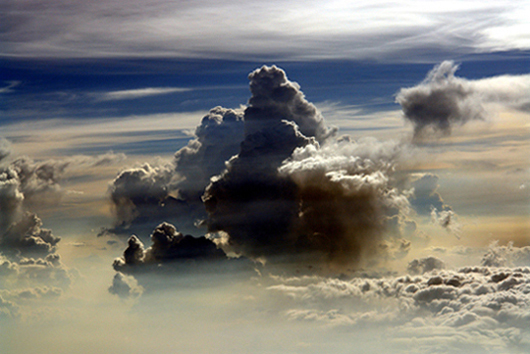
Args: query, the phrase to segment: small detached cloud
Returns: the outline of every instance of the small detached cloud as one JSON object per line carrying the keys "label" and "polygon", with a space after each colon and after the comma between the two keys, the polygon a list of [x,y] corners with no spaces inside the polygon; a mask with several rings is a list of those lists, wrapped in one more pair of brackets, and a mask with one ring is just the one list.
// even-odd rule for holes
{"label": "small detached cloud", "polygon": [[109,293],[116,295],[122,299],[136,298],[141,295],[143,291],[143,287],[139,286],[136,281],[133,277],[124,275],[118,272],[115,275],[113,279],[112,284],[108,289]]}
{"label": "small detached cloud", "polygon": [[126,90],[113,91],[100,94],[96,94],[97,99],[103,101],[126,100],[130,100],[137,99],[154,96],[191,91],[192,90],[188,88],[168,87],[160,87],[156,88],[146,88]]}
{"label": "small detached cloud", "polygon": [[197,261],[201,262],[208,261],[220,261],[227,260],[227,256],[222,250],[218,249],[215,243],[211,240],[205,237],[195,237],[178,232],[174,226],[168,223],[162,223],[155,228],[151,235],[152,246],[146,249],[141,241],[134,235],[129,238],[128,242],[128,246],[125,250],[122,257],[116,259],[113,264],[114,270],[126,273],[131,273],[140,272],[166,264],[175,263],[183,263],[192,264]]}
{"label": "small detached cloud", "polygon": [[436,135],[449,135],[454,127],[463,125],[472,120],[484,120],[490,116],[488,105],[492,103],[497,104],[513,109],[525,111],[530,110],[530,99],[528,95],[530,88],[530,75],[508,76],[508,75],[476,80],[469,80],[455,76],[458,66],[453,61],[444,61],[432,69],[422,83],[414,87],[401,89],[397,95],[396,100],[402,107],[404,118],[413,124],[414,130],[414,139],[420,139],[432,133]]}

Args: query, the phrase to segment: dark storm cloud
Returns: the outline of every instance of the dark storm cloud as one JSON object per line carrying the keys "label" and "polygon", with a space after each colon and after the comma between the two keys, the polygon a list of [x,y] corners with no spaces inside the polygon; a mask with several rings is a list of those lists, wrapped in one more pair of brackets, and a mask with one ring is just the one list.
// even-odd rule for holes
{"label": "dark storm cloud", "polygon": [[389,184],[394,157],[399,154],[400,147],[393,143],[386,144],[368,139],[358,143],[343,139],[341,143],[325,145],[334,131],[326,126],[320,114],[304,97],[297,84],[289,82],[282,69],[264,66],[249,75],[252,96],[245,111],[245,137],[238,155],[228,162],[226,171],[212,180],[203,197],[208,214],[207,225],[210,232],[224,232],[229,235],[227,244],[231,250],[253,258],[278,256],[289,261],[297,257],[299,261],[306,257],[315,263],[336,266],[357,264],[365,257],[378,253],[390,217],[405,214],[408,207],[408,200]]}
{"label": "dark storm cloud", "polygon": [[144,250],[144,244],[135,236],[131,236],[128,241],[128,246],[125,250],[123,256],[114,261],[113,266],[115,270],[127,273],[132,273],[148,269],[146,266],[154,266],[155,269],[158,265],[176,262],[213,261],[227,260],[226,254],[222,250],[218,249],[215,243],[211,240],[204,237],[195,237],[178,232],[174,226],[168,223],[162,223],[155,228],[151,235],[152,246]]}
{"label": "dark storm cloud", "polygon": [[194,224],[206,217],[201,197],[212,176],[220,173],[225,167],[225,162],[239,151],[239,146],[243,138],[243,115],[241,111],[219,107],[215,107],[204,117],[195,131],[196,138],[190,141],[188,145],[176,152],[174,162],[158,166],[146,164],[140,167],[122,171],[111,184],[110,191],[111,199],[116,219],[116,226],[108,231],[119,234],[124,234],[148,232],[156,225],[165,220],[174,222],[187,232],[198,232]]}
{"label": "dark storm cloud", "polygon": [[527,111],[530,104],[528,93],[530,89],[530,75],[510,76],[501,76],[477,80],[468,80],[454,75],[459,66],[450,61],[444,61],[432,69],[422,83],[414,87],[401,89],[395,99],[402,107],[404,117],[414,125],[414,138],[417,139],[428,133],[431,128],[436,134],[446,135],[450,134],[453,127],[463,125],[472,120],[483,120],[489,116],[485,107],[486,104],[494,103],[517,110]]}

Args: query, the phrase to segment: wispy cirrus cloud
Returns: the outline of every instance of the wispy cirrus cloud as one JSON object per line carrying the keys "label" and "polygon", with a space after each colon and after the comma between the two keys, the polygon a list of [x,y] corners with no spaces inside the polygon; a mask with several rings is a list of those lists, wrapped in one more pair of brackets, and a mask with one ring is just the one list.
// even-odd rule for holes
{"label": "wispy cirrus cloud", "polygon": [[239,2],[220,1],[170,2],[166,0],[129,1],[125,7],[118,0],[105,0],[97,3],[78,1],[48,3],[42,0],[34,0],[0,6],[7,20],[3,21],[6,30],[0,37],[3,43],[1,56],[46,57],[147,57],[253,59],[275,58],[284,59],[345,58],[356,59],[374,58],[407,60],[432,58],[442,54],[465,54],[501,50],[530,49],[525,23],[530,10],[526,1],[449,1],[424,3],[412,0],[396,3],[381,1],[362,1],[352,2],[337,0],[324,3],[316,1],[300,2],[281,0],[263,3],[257,1]]}
{"label": "wispy cirrus cloud", "polygon": [[192,90],[188,88],[172,87],[150,87],[148,88],[134,89],[126,90],[122,90],[112,91],[96,95],[97,99],[102,101],[125,100],[129,100],[160,95],[164,95],[173,93],[186,92]]}

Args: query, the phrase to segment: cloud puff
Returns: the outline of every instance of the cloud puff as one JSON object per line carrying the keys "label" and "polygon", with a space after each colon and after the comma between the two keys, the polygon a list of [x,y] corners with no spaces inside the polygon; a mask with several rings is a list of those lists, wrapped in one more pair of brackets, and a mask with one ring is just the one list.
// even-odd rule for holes
{"label": "cloud puff", "polygon": [[449,232],[453,234],[458,238],[460,238],[461,231],[463,226],[457,221],[457,215],[451,210],[445,210],[439,211],[434,207],[431,212],[431,222],[440,226]]}
{"label": "cloud puff", "polygon": [[245,110],[245,135],[249,136],[261,130],[272,121],[276,122],[284,120],[294,122],[304,136],[310,137],[314,137],[317,141],[322,142],[337,130],[326,127],[322,116],[315,106],[306,100],[304,95],[297,83],[289,81],[284,71],[273,65],[272,67],[265,66],[256,70],[249,74],[251,97]]}
{"label": "cloud puff", "polygon": [[129,238],[128,242],[128,246],[125,250],[123,256],[114,261],[113,266],[115,270],[127,273],[132,273],[149,269],[148,265],[155,268],[159,265],[175,262],[213,261],[226,260],[226,255],[222,250],[218,249],[214,242],[204,237],[195,237],[187,235],[186,236],[176,230],[174,226],[168,223],[162,223],[155,228],[151,235],[152,246],[144,250],[144,244],[134,235]]}
{"label": "cloud puff", "polygon": [[419,259],[415,259],[408,264],[407,271],[411,274],[422,274],[427,272],[431,272],[432,270],[445,269],[445,263],[441,260],[432,256],[428,257]]}
{"label": "cloud puff", "polygon": [[441,211],[446,211],[451,210],[450,206],[446,205],[438,191],[439,185],[438,183],[439,177],[433,174],[426,173],[428,174],[416,175],[410,177],[410,183],[409,187],[413,189],[410,198],[410,204],[418,214],[424,216],[431,215],[432,210],[435,209]]}
{"label": "cloud puff", "polygon": [[113,279],[112,284],[108,289],[109,293],[116,295],[123,299],[134,298],[140,296],[143,291],[143,287],[139,286],[134,278],[130,276],[126,276],[119,272],[115,274]]}
{"label": "cloud puff", "polygon": [[196,138],[191,140],[186,146],[175,153],[174,161],[156,166],[145,164],[140,167],[127,169],[121,172],[111,184],[109,191],[116,220],[115,226],[107,231],[118,234],[147,233],[156,225],[163,221],[174,222],[187,232],[192,233],[197,232],[195,224],[207,216],[202,202],[201,197],[212,176],[219,174],[225,167],[225,162],[239,151],[239,146],[243,138],[243,115],[241,111],[219,107],[215,107],[203,118],[195,131]]}
{"label": "cloud puff", "polygon": [[482,257],[482,266],[492,267],[521,266],[530,266],[530,246],[522,247],[514,247],[512,242],[505,246],[500,246],[497,241],[489,246],[487,253]]}
{"label": "cloud puff", "polygon": [[401,152],[397,143],[383,143],[369,139],[352,143],[347,138],[334,145],[329,141],[335,130],[327,127],[319,112],[306,100],[296,84],[289,82],[282,69],[264,66],[249,75],[252,96],[245,111],[245,135],[239,154],[228,161],[226,171],[212,180],[203,197],[208,214],[207,225],[210,232],[226,232],[230,249],[252,258],[275,257],[292,260],[305,258],[315,263],[339,266],[358,264],[364,256],[377,253],[387,221],[393,216],[407,214],[408,200],[391,186],[390,175],[393,168],[393,159]]}
{"label": "cloud puff", "polygon": [[431,129],[436,133],[447,135],[451,133],[451,129],[455,126],[462,125],[472,120],[481,120],[488,117],[485,105],[491,103],[498,103],[515,109],[528,110],[530,106],[530,100],[527,93],[530,89],[530,75],[510,76],[502,76],[478,80],[469,80],[457,77],[454,75],[459,66],[450,61],[444,61],[429,72],[425,80],[420,84],[414,87],[401,89],[397,95],[396,100],[402,107],[404,117],[414,125],[414,139],[420,138]]}

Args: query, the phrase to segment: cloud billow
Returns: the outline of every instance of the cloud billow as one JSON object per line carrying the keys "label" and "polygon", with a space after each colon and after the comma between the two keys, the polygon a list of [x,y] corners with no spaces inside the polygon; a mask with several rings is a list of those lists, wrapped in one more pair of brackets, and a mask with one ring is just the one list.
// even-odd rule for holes
{"label": "cloud billow", "polygon": [[528,95],[530,88],[530,75],[511,76],[507,75],[475,80],[470,80],[454,76],[459,67],[453,61],[445,61],[431,69],[423,82],[416,86],[409,88],[401,88],[396,97],[396,102],[401,105],[403,113],[405,119],[413,124],[414,130],[414,139],[420,139],[433,133],[437,135],[449,135],[454,127],[461,126],[473,120],[484,120],[490,117],[491,113],[488,109],[488,104],[497,104],[512,109],[523,111],[527,111],[530,106],[530,99]]}
{"label": "cloud billow", "polygon": [[326,147],[335,131],[327,126],[312,104],[306,101],[298,85],[289,82],[282,69],[264,66],[249,75],[252,96],[245,111],[245,135],[239,154],[228,162],[226,171],[212,180],[203,197],[208,214],[206,222],[209,232],[224,232],[228,234],[228,244],[232,250],[253,258],[279,258],[287,262],[309,259],[314,263],[336,266],[356,265],[364,258],[377,253],[390,217],[404,213],[408,206],[406,198],[390,185],[389,173],[399,149],[371,140],[355,143],[344,140],[341,146]]}
{"label": "cloud billow", "polygon": [[239,151],[239,146],[243,138],[243,115],[241,111],[216,106],[203,118],[195,131],[195,139],[190,140],[187,145],[175,153],[174,161],[157,165],[145,164],[139,167],[122,170],[110,184],[109,193],[115,217],[115,227],[103,231],[121,235],[130,235],[131,233],[146,234],[163,221],[169,221],[177,224],[180,229],[188,233],[197,233],[196,223],[205,218],[206,214],[201,197],[212,176],[219,174],[224,170],[226,161]]}

